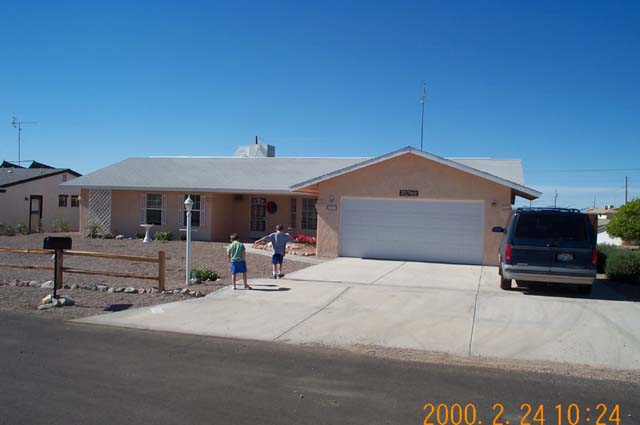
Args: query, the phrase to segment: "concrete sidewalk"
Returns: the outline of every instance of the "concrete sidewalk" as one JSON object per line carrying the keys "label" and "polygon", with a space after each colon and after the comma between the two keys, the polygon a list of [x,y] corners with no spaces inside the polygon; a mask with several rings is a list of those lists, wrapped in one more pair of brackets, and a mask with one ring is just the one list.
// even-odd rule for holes
{"label": "concrete sidewalk", "polygon": [[[204,298],[80,319],[79,322],[194,334],[303,343],[317,343],[344,347],[359,344],[442,352],[465,356],[482,356],[529,360],[547,360],[628,369],[640,369],[640,305],[636,302],[615,300],[611,295],[596,299],[577,298],[570,294],[538,295],[525,291],[501,291],[497,284],[497,270],[493,267],[449,265],[349,259],[342,258],[298,271],[280,280],[252,280],[255,291],[223,289]],[[598,287],[593,296],[598,298]]]}

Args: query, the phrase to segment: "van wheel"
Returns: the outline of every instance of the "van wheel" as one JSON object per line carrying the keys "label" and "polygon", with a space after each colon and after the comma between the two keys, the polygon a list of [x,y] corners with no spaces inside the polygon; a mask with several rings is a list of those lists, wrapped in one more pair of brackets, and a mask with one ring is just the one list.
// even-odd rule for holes
{"label": "van wheel", "polygon": [[592,292],[592,285],[578,285],[577,288],[579,293],[583,295],[590,295]]}
{"label": "van wheel", "polygon": [[501,277],[500,280],[500,288],[504,290],[511,290],[512,288],[512,283],[511,279],[505,279]]}

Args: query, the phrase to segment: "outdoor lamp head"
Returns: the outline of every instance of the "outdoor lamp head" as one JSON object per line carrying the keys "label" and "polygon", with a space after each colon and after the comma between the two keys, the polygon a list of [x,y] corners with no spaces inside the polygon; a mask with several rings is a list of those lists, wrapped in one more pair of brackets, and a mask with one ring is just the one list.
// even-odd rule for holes
{"label": "outdoor lamp head", "polygon": [[184,203],[185,207],[187,211],[191,211],[193,206],[193,200],[188,196]]}

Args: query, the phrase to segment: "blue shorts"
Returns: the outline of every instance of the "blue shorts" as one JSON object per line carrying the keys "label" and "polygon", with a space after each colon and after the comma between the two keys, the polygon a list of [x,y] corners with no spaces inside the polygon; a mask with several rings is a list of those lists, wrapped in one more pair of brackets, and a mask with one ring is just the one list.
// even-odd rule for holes
{"label": "blue shorts", "polygon": [[238,261],[236,262],[231,262],[230,269],[231,274],[233,275],[241,273],[246,273],[247,271],[246,261]]}
{"label": "blue shorts", "polygon": [[284,255],[280,254],[273,254],[272,257],[272,263],[273,265],[280,264],[280,266],[283,262]]}

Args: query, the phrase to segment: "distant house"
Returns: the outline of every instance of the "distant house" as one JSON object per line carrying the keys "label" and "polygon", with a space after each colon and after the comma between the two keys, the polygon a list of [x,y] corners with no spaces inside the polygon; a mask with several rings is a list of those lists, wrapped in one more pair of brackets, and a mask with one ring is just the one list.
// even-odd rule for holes
{"label": "distant house", "polygon": [[193,224],[197,231],[194,237],[201,240],[227,241],[230,233],[238,233],[243,240],[255,239],[273,230],[275,224],[282,224],[293,232],[317,236],[317,255],[331,257],[342,256],[478,264],[496,264],[502,235],[491,231],[492,226],[505,226],[510,217],[515,198],[536,199],[541,193],[524,185],[521,161],[512,159],[468,158],[449,159],[408,147],[373,158],[275,158],[275,148],[257,146],[236,157],[168,157],[130,158],[66,183],[62,186],[81,190],[81,230],[91,223],[99,224],[104,231],[131,236],[142,231],[140,224],[155,224],[155,230],[169,230],[177,234],[185,225],[184,200],[189,194],[194,201]]}
{"label": "distant house", "polygon": [[0,166],[0,227],[0,232],[5,232],[8,226],[14,227],[20,224],[24,226],[29,232],[50,231],[54,222],[64,223],[73,231],[77,231],[79,227],[79,190],[71,187],[63,187],[59,185],[82,175],[68,168],[56,168],[35,161],[28,167],[20,166],[3,160]]}
{"label": "distant house", "polygon": [[611,205],[606,205],[602,208],[593,208],[585,210],[585,213],[589,215],[597,228],[597,243],[602,244],[621,245],[623,241],[619,238],[616,238],[609,235],[606,229],[608,224],[611,220],[618,210]]}

